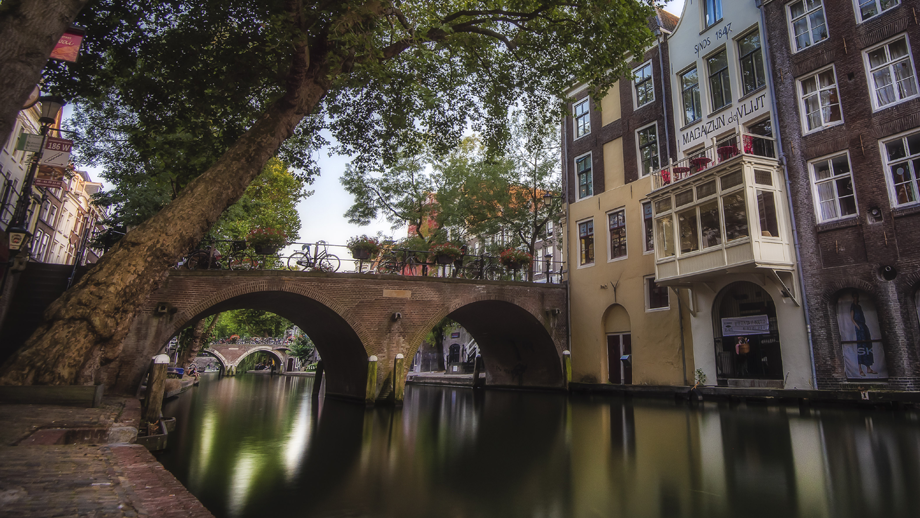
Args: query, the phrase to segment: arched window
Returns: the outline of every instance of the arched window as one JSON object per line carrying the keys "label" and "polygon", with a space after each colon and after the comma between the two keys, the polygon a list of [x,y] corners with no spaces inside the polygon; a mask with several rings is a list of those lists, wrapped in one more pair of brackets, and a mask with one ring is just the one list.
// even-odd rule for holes
{"label": "arched window", "polygon": [[844,360],[846,378],[851,379],[887,379],[888,374],[877,311],[873,301],[865,292],[854,289],[842,292],[838,297],[836,307],[838,328]]}
{"label": "arched window", "polygon": [[729,284],[717,295],[713,308],[713,320],[718,381],[730,385],[741,379],[782,380],[784,375],[779,331],[775,304],[769,294],[758,285],[743,281]]}

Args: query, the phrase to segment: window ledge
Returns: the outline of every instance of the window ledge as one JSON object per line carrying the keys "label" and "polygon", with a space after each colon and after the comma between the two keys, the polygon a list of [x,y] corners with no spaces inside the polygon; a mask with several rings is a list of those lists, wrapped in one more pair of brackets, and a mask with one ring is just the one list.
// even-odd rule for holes
{"label": "window ledge", "polygon": [[873,106],[873,114],[892,108],[899,105],[920,99],[920,94],[919,94],[894,102],[887,104],[883,106],[874,106],[875,98],[872,98]]}
{"label": "window ledge", "polygon": [[912,215],[920,213],[920,203],[916,204],[892,209],[892,216],[896,218],[901,217]]}
{"label": "window ledge", "polygon": [[814,135],[826,130],[838,127],[844,125],[844,121],[840,120],[830,124],[823,125],[817,128],[805,131],[803,130],[802,137],[808,137]]}
{"label": "window ledge", "polygon": [[768,86],[769,85],[765,84],[760,87],[740,97],[738,100],[739,104],[744,101],[761,93],[762,92],[767,90]]}
{"label": "window ledge", "polygon": [[730,110],[732,108],[733,104],[734,103],[730,103],[710,113],[709,116],[711,118],[724,111]]}
{"label": "window ledge", "polygon": [[661,312],[670,310],[669,306],[665,307],[655,308],[646,308],[646,313],[657,312]]}
{"label": "window ledge", "polygon": [[[795,55],[801,54],[807,52],[816,48],[822,44],[830,40],[830,37],[828,37],[818,42],[799,50],[793,50],[792,54]],[[793,46],[795,43],[793,37]]]}
{"label": "window ledge", "polygon": [[844,228],[847,228],[860,225],[858,215],[856,215],[843,219],[817,224],[816,229],[818,233]]}

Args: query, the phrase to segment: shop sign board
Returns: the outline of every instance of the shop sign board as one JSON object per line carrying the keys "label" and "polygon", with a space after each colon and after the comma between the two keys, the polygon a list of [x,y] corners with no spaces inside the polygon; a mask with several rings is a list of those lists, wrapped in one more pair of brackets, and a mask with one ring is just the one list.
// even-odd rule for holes
{"label": "shop sign board", "polygon": [[66,173],[66,169],[62,167],[58,167],[46,165],[40,165],[36,173],[33,185],[40,187],[53,188],[63,188],[63,180]]}
{"label": "shop sign board", "polygon": [[17,142],[16,149],[20,151],[33,152],[38,152],[41,148],[43,139],[42,135],[30,134],[22,134]]}
{"label": "shop sign board", "polygon": [[721,319],[722,327],[722,337],[735,336],[762,335],[770,334],[770,325],[768,315],[753,315],[742,317],[726,317]]}

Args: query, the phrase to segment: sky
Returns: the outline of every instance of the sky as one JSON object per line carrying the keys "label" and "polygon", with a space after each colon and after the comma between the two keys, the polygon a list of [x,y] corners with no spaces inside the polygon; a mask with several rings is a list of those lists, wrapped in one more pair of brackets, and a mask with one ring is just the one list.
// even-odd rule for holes
{"label": "sky", "polygon": [[[312,243],[321,240],[334,245],[344,245],[348,238],[362,234],[375,235],[380,232],[397,239],[407,236],[407,231],[405,227],[393,230],[390,223],[381,218],[367,226],[360,226],[349,223],[343,215],[353,203],[353,197],[344,190],[339,181],[340,176],[344,173],[349,158],[330,154],[327,149],[320,150],[316,157],[321,173],[310,187],[314,194],[300,202],[297,208],[300,215],[302,224],[298,242],[307,242]],[[666,3],[665,10],[680,16],[684,0],[671,0]],[[349,257],[348,251],[343,249],[330,250],[344,259]],[[100,171],[88,168],[94,180],[99,180]],[[67,110],[64,117],[70,116]]]}

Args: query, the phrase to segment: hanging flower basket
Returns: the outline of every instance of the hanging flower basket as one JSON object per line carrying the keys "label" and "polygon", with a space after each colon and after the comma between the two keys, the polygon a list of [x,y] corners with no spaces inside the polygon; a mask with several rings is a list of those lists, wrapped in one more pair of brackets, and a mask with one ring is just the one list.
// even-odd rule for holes
{"label": "hanging flower basket", "polygon": [[450,243],[445,243],[432,246],[430,249],[431,254],[433,255],[436,263],[441,264],[451,264],[463,255],[463,252],[460,247]]}
{"label": "hanging flower basket", "polygon": [[362,236],[353,237],[348,240],[346,245],[355,259],[362,260],[366,260],[378,254],[380,250],[379,241],[375,238],[369,237],[366,235],[360,235]]}
{"label": "hanging flower basket", "polygon": [[268,227],[255,227],[250,232],[247,238],[247,243],[254,248],[257,254],[266,255],[273,255],[288,243],[288,238],[284,232]]}
{"label": "hanging flower basket", "polygon": [[517,270],[532,263],[532,257],[529,253],[522,250],[514,249],[507,249],[500,253],[500,261],[503,265],[512,270]]}

